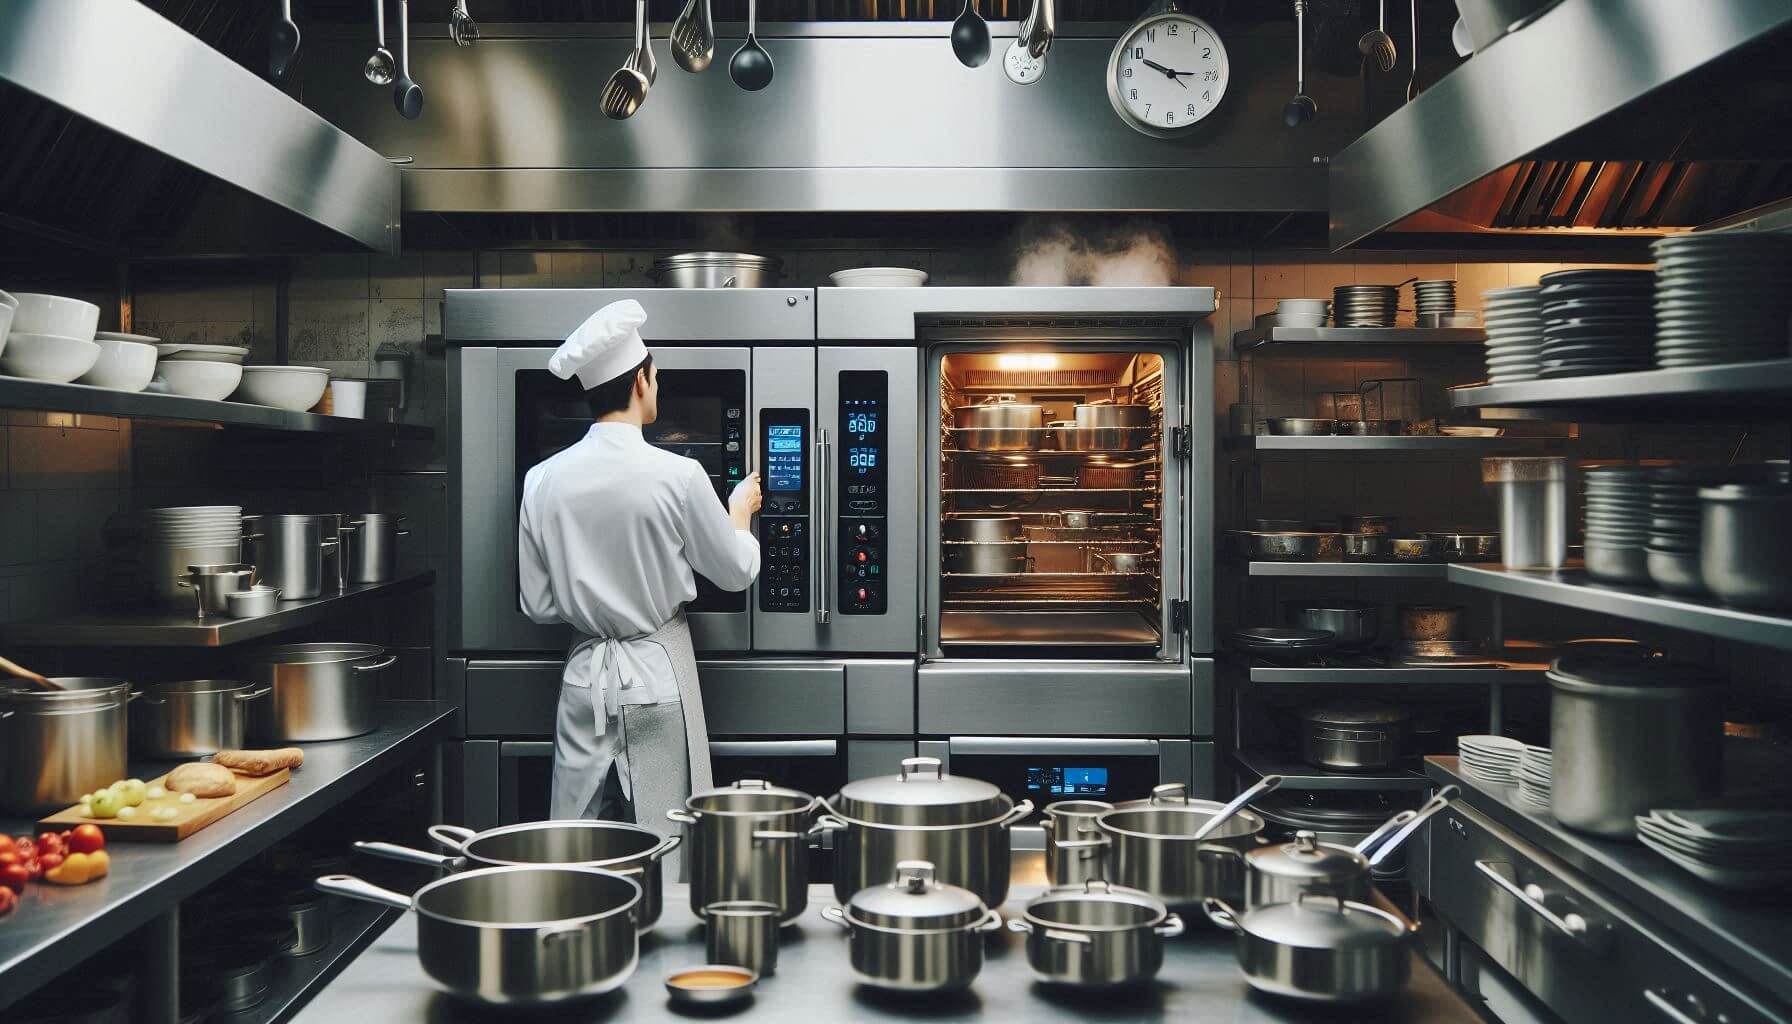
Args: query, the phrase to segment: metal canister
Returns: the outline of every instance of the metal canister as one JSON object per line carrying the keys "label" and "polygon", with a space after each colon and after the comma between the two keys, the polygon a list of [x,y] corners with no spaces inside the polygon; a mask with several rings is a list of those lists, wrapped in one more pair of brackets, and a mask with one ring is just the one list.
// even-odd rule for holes
{"label": "metal canister", "polygon": [[1483,482],[1497,489],[1503,566],[1512,569],[1558,569],[1567,561],[1568,479],[1566,460],[1560,456],[1483,458]]}
{"label": "metal canister", "polygon": [[391,513],[367,513],[354,517],[345,531],[345,543],[339,559],[345,566],[344,576],[347,583],[365,584],[389,582],[397,578],[398,538],[410,535],[408,530],[399,529],[404,515]]}

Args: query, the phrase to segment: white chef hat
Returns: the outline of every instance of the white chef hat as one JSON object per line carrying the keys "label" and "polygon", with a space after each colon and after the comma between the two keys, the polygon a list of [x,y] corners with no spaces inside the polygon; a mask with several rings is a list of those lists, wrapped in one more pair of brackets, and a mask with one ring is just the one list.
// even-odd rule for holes
{"label": "white chef hat", "polygon": [[576,374],[583,389],[592,389],[635,368],[649,355],[639,331],[648,316],[640,303],[630,298],[609,304],[596,311],[569,335],[549,360],[548,368],[559,378],[568,379]]}

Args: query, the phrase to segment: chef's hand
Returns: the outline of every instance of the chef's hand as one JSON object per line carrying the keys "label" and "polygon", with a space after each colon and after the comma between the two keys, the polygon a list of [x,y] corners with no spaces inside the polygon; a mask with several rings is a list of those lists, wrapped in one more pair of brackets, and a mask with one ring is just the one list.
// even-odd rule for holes
{"label": "chef's hand", "polygon": [[749,474],[735,486],[729,497],[729,508],[731,520],[738,530],[750,531],[752,515],[759,511],[762,503],[762,492],[759,473],[755,472]]}

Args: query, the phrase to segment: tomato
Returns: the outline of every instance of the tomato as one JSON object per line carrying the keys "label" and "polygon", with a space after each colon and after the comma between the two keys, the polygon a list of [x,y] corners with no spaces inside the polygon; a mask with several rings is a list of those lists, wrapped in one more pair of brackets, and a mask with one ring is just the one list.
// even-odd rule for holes
{"label": "tomato", "polygon": [[35,857],[38,851],[35,843],[30,837],[22,836],[14,839],[14,848],[22,860],[29,860]]}
{"label": "tomato", "polygon": [[82,824],[73,829],[69,834],[66,851],[76,853],[89,853],[106,847],[104,833],[98,826],[90,824]]}
{"label": "tomato", "polygon": [[63,864],[66,855],[61,851],[40,853],[36,863],[40,870],[34,874],[34,878],[39,874],[48,872]]}
{"label": "tomato", "polygon": [[24,864],[17,862],[0,865],[0,886],[18,893],[24,889],[31,879],[29,871]]}
{"label": "tomato", "polygon": [[62,853],[65,848],[64,840],[60,833],[47,831],[39,834],[35,842],[40,855],[52,852]]}
{"label": "tomato", "polygon": [[0,866],[5,866],[15,864],[23,864],[25,859],[14,849],[9,849],[5,850],[0,850]]}
{"label": "tomato", "polygon": [[14,848],[14,840],[10,837],[0,832],[0,853],[11,852]]}
{"label": "tomato", "polygon": [[0,885],[0,917],[6,916],[17,906],[18,898],[16,893],[11,889]]}

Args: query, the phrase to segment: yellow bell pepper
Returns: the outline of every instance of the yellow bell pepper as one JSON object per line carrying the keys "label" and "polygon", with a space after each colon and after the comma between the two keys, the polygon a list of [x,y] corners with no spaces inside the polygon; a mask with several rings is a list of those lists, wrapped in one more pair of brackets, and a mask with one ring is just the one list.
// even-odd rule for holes
{"label": "yellow bell pepper", "polygon": [[103,849],[88,853],[73,853],[68,855],[62,864],[44,873],[44,880],[57,884],[71,886],[84,884],[106,876],[109,871],[109,856]]}

